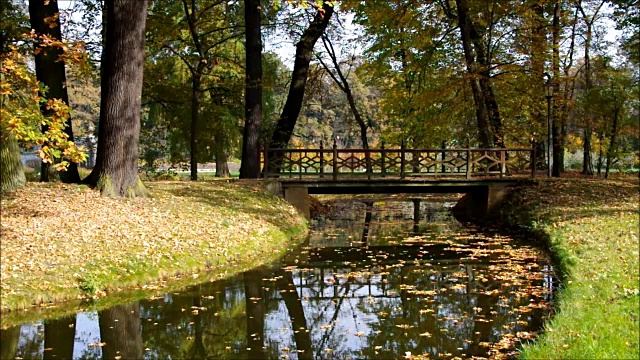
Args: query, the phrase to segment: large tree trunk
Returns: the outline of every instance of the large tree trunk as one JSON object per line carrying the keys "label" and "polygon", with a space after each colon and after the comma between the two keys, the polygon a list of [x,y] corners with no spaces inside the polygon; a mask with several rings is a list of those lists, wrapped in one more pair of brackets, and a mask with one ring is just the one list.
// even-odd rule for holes
{"label": "large tree trunk", "polygon": [[466,0],[456,0],[457,11],[458,15],[458,25],[460,29],[463,48],[469,78],[475,106],[479,136],[480,147],[488,148],[493,146],[492,135],[489,126],[489,116],[484,93],[480,78],[481,77],[477,62],[474,57],[472,39],[472,24],[470,20],[468,4]]}
{"label": "large tree trunk", "polygon": [[[553,84],[554,94],[559,94],[560,90],[560,31],[560,19],[562,15],[561,0],[556,0],[554,6],[552,29],[553,54],[552,58],[553,76]],[[554,98],[552,116],[553,121],[552,126],[552,135],[553,161],[552,176],[559,177],[563,170],[563,162],[564,144],[562,141],[561,127],[561,122],[559,114],[559,104]],[[555,95],[555,99],[559,96]]]}
{"label": "large tree trunk", "polygon": [[25,176],[20,154],[20,149],[17,141],[11,133],[0,138],[0,189],[3,191],[12,191],[24,186],[26,182]]}
{"label": "large tree trunk", "polygon": [[[36,43],[35,47],[40,50],[35,56],[36,79],[48,88],[47,93],[42,95],[47,99],[59,99],[69,106],[68,94],[66,84],[65,62],[59,57],[64,53],[60,47],[41,47]],[[58,1],[38,0],[30,0],[29,5],[29,11],[31,27],[38,36],[46,36],[58,41],[62,41],[60,18],[56,17],[52,24],[44,19],[50,19],[59,14]],[[65,171],[59,173],[60,179],[66,183],[79,183],[81,179],[78,172],[77,164],[71,162]],[[41,162],[41,181],[49,181],[50,169],[50,163]],[[70,116],[66,121],[64,131],[68,136],[69,142],[74,140]],[[41,104],[42,115],[48,116],[52,114],[52,110],[46,108],[46,104]],[[43,131],[48,130],[43,127]]]}
{"label": "large tree trunk", "polygon": [[259,150],[259,140],[262,117],[262,49],[261,26],[261,16],[260,1],[256,0],[245,0],[246,51],[245,117],[245,125],[243,135],[243,141],[241,165],[239,178],[258,178],[260,175],[260,166],[257,155]]}
{"label": "large tree trunk", "polygon": [[[269,148],[283,148],[287,147],[294,129],[302,106],[312,52],[316,42],[324,32],[328,25],[334,11],[333,7],[329,3],[325,1],[321,10],[318,11],[307,29],[306,28],[296,46],[295,61],[289,90],[285,104],[269,144]],[[273,161],[273,154],[269,153],[269,164],[274,166],[270,171],[279,171],[279,165]]]}
{"label": "large tree trunk", "polygon": [[84,182],[99,189],[104,196],[146,196],[148,192],[138,177],[138,152],[140,124],[141,98],[143,79],[145,28],[147,9],[147,1],[107,0],[107,28],[104,63],[102,65],[100,123],[96,164],[92,172]]}
{"label": "large tree trunk", "polygon": [[118,357],[124,359],[142,359],[143,355],[142,342],[142,330],[140,320],[140,307],[138,301],[127,305],[119,305],[98,312],[98,317],[101,342],[106,343],[102,348],[103,359],[110,360]]}

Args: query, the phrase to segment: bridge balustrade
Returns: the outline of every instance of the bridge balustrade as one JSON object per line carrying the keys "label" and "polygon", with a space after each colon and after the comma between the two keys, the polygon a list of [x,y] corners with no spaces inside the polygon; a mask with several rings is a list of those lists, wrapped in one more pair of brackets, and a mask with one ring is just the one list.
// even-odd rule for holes
{"label": "bridge balustrade", "polygon": [[499,148],[433,149],[407,149],[403,146],[398,149],[338,149],[334,144],[334,148],[296,149],[275,148],[266,150],[263,154],[264,164],[263,177],[339,180],[358,178],[377,179],[387,178],[391,179],[463,177],[469,179],[473,177],[493,177],[498,178],[518,176],[535,176],[535,149],[523,148]]}

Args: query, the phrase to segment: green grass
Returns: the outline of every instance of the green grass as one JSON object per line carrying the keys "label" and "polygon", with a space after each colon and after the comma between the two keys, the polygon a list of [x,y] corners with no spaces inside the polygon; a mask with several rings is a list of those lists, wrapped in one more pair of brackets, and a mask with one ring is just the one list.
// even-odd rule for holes
{"label": "green grass", "polygon": [[[155,198],[150,199],[126,199],[104,198],[82,186],[71,185],[30,183],[24,189],[2,197],[2,285],[1,299],[3,328],[30,318],[51,316],[34,310],[33,305],[58,306],[62,309],[73,309],[79,302],[59,305],[63,301],[119,298],[158,294],[191,284],[229,276],[249,268],[274,260],[306,232],[307,221],[285,201],[267,194],[255,180],[231,184],[226,182],[169,182],[147,183]],[[37,227],[33,227],[35,214],[38,218]],[[29,312],[10,311],[29,308]],[[105,299],[101,304],[114,302]]]}
{"label": "green grass", "polygon": [[556,299],[556,313],[545,325],[544,332],[532,343],[524,346],[521,352],[522,359],[640,359],[639,347],[640,277],[638,230],[639,216],[638,181],[636,177],[617,176],[612,180],[606,181],[598,179],[574,178],[543,180],[538,187],[527,189],[517,194],[502,210],[503,216],[511,225],[527,224],[543,238],[551,250],[563,282]]}

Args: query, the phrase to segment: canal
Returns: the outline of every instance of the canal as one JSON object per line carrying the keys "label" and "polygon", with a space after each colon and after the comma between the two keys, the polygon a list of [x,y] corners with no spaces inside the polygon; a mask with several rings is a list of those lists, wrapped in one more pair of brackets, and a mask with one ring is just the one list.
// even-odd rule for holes
{"label": "canal", "polygon": [[517,348],[541,331],[543,321],[549,316],[556,279],[548,255],[533,246],[526,235],[509,236],[456,221],[451,214],[452,198],[428,196],[414,199],[382,198],[333,198],[312,221],[312,229],[306,242],[289,252],[279,261],[224,280],[204,283],[160,296],[118,305],[101,311],[80,312],[70,317],[25,324],[1,331],[0,358],[81,358],[128,359],[132,358],[293,359],[431,358],[515,357]]}

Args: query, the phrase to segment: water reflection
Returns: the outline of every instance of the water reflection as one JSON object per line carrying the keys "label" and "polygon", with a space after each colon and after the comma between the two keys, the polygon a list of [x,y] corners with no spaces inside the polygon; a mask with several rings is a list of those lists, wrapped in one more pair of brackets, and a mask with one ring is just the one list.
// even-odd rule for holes
{"label": "water reflection", "polygon": [[[335,204],[334,211],[316,219],[308,243],[285,256],[281,263],[255,269],[226,280],[202,284],[159,297],[117,306],[95,313],[79,313],[77,317],[26,325],[2,331],[0,347],[2,358],[189,358],[221,358],[234,359],[281,358],[299,359],[398,358],[409,354],[436,357],[505,356],[513,352],[518,343],[540,329],[553,288],[552,273],[545,257],[537,250],[496,234],[481,234],[452,221],[442,206],[425,201],[391,202],[370,201],[363,203],[348,202]],[[353,208],[359,210],[359,216],[354,215]]]}

